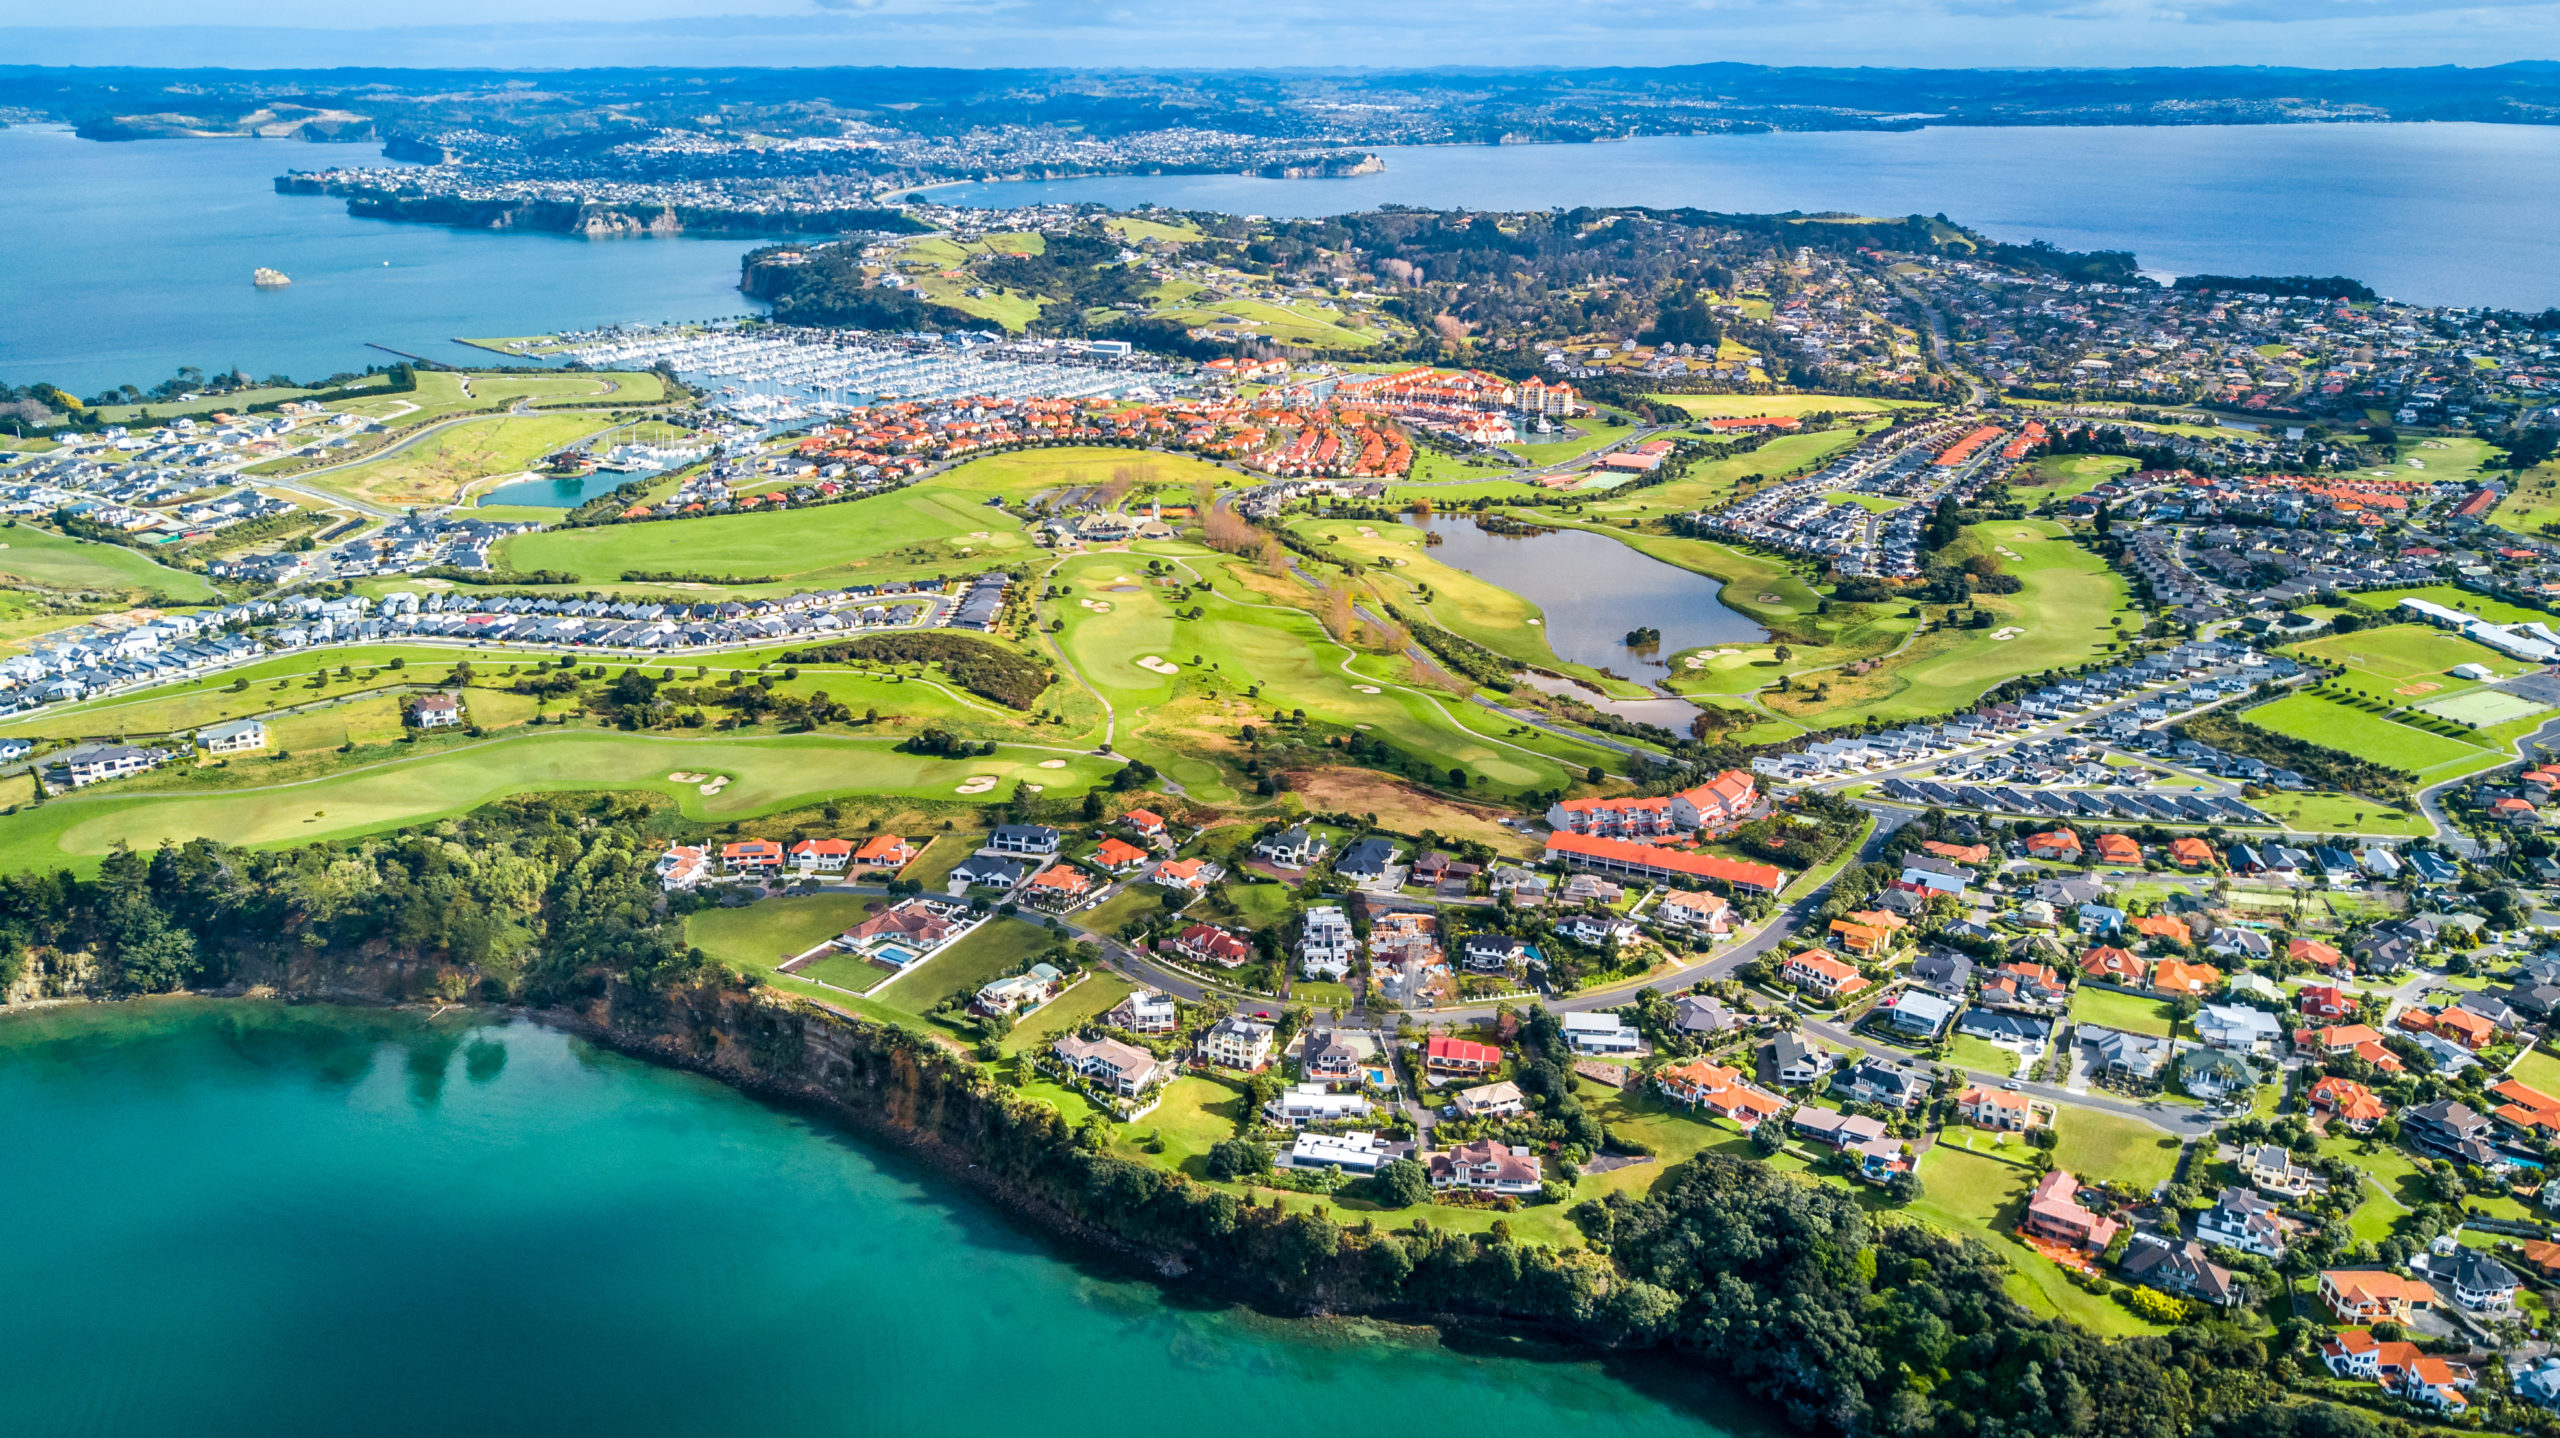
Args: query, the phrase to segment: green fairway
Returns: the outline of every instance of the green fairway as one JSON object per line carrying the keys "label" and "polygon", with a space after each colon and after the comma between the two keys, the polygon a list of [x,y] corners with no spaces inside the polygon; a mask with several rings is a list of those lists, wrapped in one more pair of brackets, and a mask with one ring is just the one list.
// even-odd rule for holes
{"label": "green fairway", "polygon": [[81,539],[13,520],[0,527],[0,578],[54,590],[99,591],[134,597],[162,596],[179,603],[210,602],[219,596],[202,576],[164,566],[140,551],[117,544]]}
{"label": "green fairway", "polygon": [[[1400,580],[1395,597],[1399,605],[1497,653],[1528,664],[1579,674],[1595,682],[1603,682],[1596,671],[1558,659],[1544,636],[1542,610],[1528,600],[1434,558],[1419,527],[1394,523],[1307,520],[1290,525],[1291,530],[1319,546],[1325,552],[1375,567],[1383,560],[1389,567],[1379,577],[1382,584]],[[1433,597],[1426,604],[1419,595],[1426,588]]]}
{"label": "green fairway", "polygon": [[919,1016],[929,1015],[946,996],[972,994],[989,982],[1017,971],[1025,961],[1049,948],[1053,937],[1047,930],[1021,919],[992,919],[947,948],[937,952],[873,992],[872,997],[888,1007]]}
{"label": "green fairway", "polygon": [[2013,494],[2030,503],[2073,498],[2136,468],[2138,463],[2130,457],[2110,455],[2050,455],[2033,461],[2029,467],[2030,482],[2010,484]]}
{"label": "green fairway", "polygon": [[2481,756],[2482,748],[2435,734],[2313,694],[2297,693],[2244,712],[2240,717],[2248,723],[2285,735],[2343,750],[2368,761],[2420,776],[2439,766],[2456,765]]}
{"label": "green fairway", "polygon": [[418,370],[415,390],[335,403],[330,408],[378,419],[398,430],[462,413],[502,409],[520,400],[533,407],[581,405],[647,406],[662,403],[667,398],[663,380],[650,372],[608,372],[517,375],[466,374],[456,371]]}
{"label": "green fairway", "polygon": [[896,578],[957,568],[973,570],[1028,557],[1032,547],[1019,519],[987,501],[998,498],[1019,503],[1035,492],[1108,482],[1118,473],[1186,493],[1194,483],[1233,478],[1226,471],[1191,457],[1109,449],[1052,449],[976,459],[885,495],[802,510],[635,523],[522,535],[502,541],[497,556],[510,568],[572,571],[585,583],[613,583],[626,571],[667,571],[773,577],[797,587]]}
{"label": "green fairway", "polygon": [[[377,832],[450,816],[522,791],[603,789],[648,791],[673,797],[686,815],[699,820],[739,819],[844,794],[879,794],[956,801],[963,781],[982,775],[999,779],[984,801],[1003,800],[1019,779],[1043,784],[1051,795],[1081,793],[1115,765],[1087,756],[1071,757],[1056,771],[1039,766],[1062,755],[1014,747],[989,758],[940,759],[897,752],[890,742],[820,734],[767,738],[678,738],[661,734],[547,730],[367,764],[321,777],[260,788],[247,767],[217,777],[240,781],[223,788],[91,789],[0,818],[0,870],[90,866],[120,840],[140,849],[202,837],[251,846],[282,845]],[[728,775],[731,782],[715,796],[666,778],[672,771]]]}
{"label": "green fairway", "polygon": [[2168,1003],[2161,1000],[2084,985],[2074,990],[2069,1007],[2073,1021],[2134,1033],[2163,1037],[2170,1035],[2174,1012]]}

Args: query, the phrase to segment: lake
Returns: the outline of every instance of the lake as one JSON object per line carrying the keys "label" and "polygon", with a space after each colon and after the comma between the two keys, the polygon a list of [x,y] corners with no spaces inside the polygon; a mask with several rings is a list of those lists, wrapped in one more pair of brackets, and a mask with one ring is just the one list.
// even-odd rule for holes
{"label": "lake", "polygon": [[476,504],[571,509],[593,498],[606,494],[637,477],[628,473],[601,470],[583,476],[543,477],[523,479],[492,489],[478,498]]}
{"label": "lake", "polygon": [[2408,302],[2538,309],[2560,303],[2552,236],[2560,217],[2560,127],[2454,123],[2156,127],[2016,127],[1664,137],[1591,145],[1398,147],[1379,150],[1384,172],[1338,179],[1276,180],[1228,175],[1125,177],[952,186],[930,191],[932,200],[987,205],[1079,201],[1299,217],[1344,213],[1394,203],[1440,208],[1535,208],[1601,205],[1691,206],[1727,212],[1842,211],[1872,215],[1941,214],[2003,241],[2047,240],[2068,250],[2127,249],[2153,274],[2347,274]]}
{"label": "lake", "polygon": [[[458,229],[351,217],[340,198],[277,195],[271,180],[288,169],[382,162],[377,147],[246,140],[82,141],[60,127],[0,127],[0,189],[10,196],[10,222],[0,229],[0,381],[58,383],[85,396],[128,381],[148,388],[185,365],[309,379],[395,360],[371,343],[457,364],[510,362],[452,340],[534,334],[620,322],[715,318],[762,310],[736,289],[739,257],[757,242],[742,239],[610,240]],[[274,290],[252,286],[250,272],[261,265],[285,272],[294,283]]]}
{"label": "lake", "polygon": [[1638,1438],[1723,1438],[1741,1403],[1641,1369],[1642,1389],[1598,1365],[1469,1353],[1377,1325],[1299,1323],[1168,1303],[1154,1287],[1072,1264],[992,1211],[831,1130],[696,1077],[651,1067],[526,1023],[181,999],[0,1018],[0,1154],[6,1154],[13,1239],[0,1247],[1,1430],[17,1438],[328,1438],[535,1432],[558,1438],[925,1434],[1111,1438],[1297,1424],[1321,1414],[1365,1430],[1420,1431],[1491,1404],[1522,1431]]}
{"label": "lake", "polygon": [[[1471,516],[1435,515],[1426,524],[1442,541],[1428,549],[1429,557],[1524,597],[1540,607],[1546,639],[1559,658],[1649,683],[1667,673],[1666,657],[1693,648],[1756,643],[1768,637],[1764,628],[1720,602],[1722,582],[1653,558],[1606,535],[1563,528],[1538,536],[1499,535],[1479,529]],[[1659,630],[1660,642],[1640,650],[1628,647],[1624,636],[1640,626]],[[1666,707],[1658,713],[1630,712],[1626,716],[1658,722],[1675,712]],[[1598,702],[1588,691],[1565,689],[1587,702]]]}

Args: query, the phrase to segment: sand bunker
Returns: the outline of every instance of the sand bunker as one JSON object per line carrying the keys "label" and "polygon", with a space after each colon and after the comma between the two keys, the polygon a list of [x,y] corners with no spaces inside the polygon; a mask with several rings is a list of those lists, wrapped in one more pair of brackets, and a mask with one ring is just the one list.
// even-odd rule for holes
{"label": "sand bunker", "polygon": [[697,786],[698,792],[707,796],[719,794],[731,781],[730,776],[721,775]]}
{"label": "sand bunker", "polygon": [[1067,767],[1067,761],[1060,759],[1053,759],[1045,761],[1041,761],[1038,767],[1045,769],[1062,769]]}
{"label": "sand bunker", "polygon": [[1358,526],[1355,531],[1360,537],[1369,538],[1378,537],[1378,530],[1365,526]]}
{"label": "sand bunker", "polygon": [[1358,692],[1373,695],[1383,692],[1378,686],[1363,684],[1354,684],[1353,688]]}
{"label": "sand bunker", "polygon": [[1045,786],[1025,782],[1019,786],[1024,793],[1031,794],[1036,794],[1044,792]]}
{"label": "sand bunker", "polygon": [[677,771],[667,774],[667,781],[682,784],[703,782],[708,776],[703,774],[686,771]]}
{"label": "sand bunker", "polygon": [[1683,657],[1683,664],[1685,668],[1692,670],[1702,669],[1706,664],[1708,656],[1700,654],[1691,654]]}
{"label": "sand bunker", "polygon": [[1528,625],[1537,626],[1543,625],[1541,618],[1531,617],[1525,621]]}
{"label": "sand bunker", "polygon": [[2019,636],[2024,632],[2022,628],[2011,626],[1995,630],[1990,637],[1996,642],[2001,642],[2013,639]]}
{"label": "sand bunker", "polygon": [[1780,595],[1765,592],[1756,596],[1756,602],[1763,603],[1780,603]]}
{"label": "sand bunker", "polygon": [[1179,672],[1179,667],[1155,655],[1146,655],[1136,660],[1137,665],[1152,672],[1164,675],[1173,675]]}
{"label": "sand bunker", "polygon": [[978,775],[965,780],[957,786],[955,792],[963,796],[982,794],[993,790],[1000,781],[996,776]]}
{"label": "sand bunker", "polygon": [[1099,601],[1091,599],[1079,599],[1078,604],[1087,610],[1099,613],[1107,613],[1113,609],[1113,605],[1108,601]]}

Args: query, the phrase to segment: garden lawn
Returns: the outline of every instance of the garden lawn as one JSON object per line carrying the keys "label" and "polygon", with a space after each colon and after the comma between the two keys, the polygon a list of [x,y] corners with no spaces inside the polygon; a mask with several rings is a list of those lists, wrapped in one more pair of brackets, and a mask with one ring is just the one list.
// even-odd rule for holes
{"label": "garden lawn", "polygon": [[202,576],[162,565],[144,553],[122,545],[82,539],[11,520],[0,531],[0,577],[54,590],[94,590],[139,598],[159,595],[174,603],[201,603],[216,600],[219,595]]}
{"label": "garden lawn", "polygon": [[2513,477],[2512,489],[2490,510],[2490,522],[2517,534],[2543,538],[2549,525],[2560,524],[2560,461],[2547,461]]}
{"label": "garden lawn", "polygon": [[2058,1140],[2054,1155],[2055,1165],[2092,1182],[2112,1180],[2129,1184],[2145,1192],[2174,1173],[2180,1146],[2177,1137],[2130,1116],[2077,1106],[2065,1110],[2056,1126]]}
{"label": "garden lawn", "polygon": [[2510,1071],[2510,1076],[2526,1085],[2555,1096],[2560,1096],[2560,1056],[2556,1056],[2544,1049],[2537,1047],[2521,1055]]}
{"label": "garden lawn", "polygon": [[2166,1001],[2084,985],[2074,989],[2070,1004],[2072,1020],[2127,1032],[2162,1037],[2170,1035],[2174,1012]]}
{"label": "garden lawn", "polygon": [[[312,778],[261,786],[248,768],[199,781],[171,779],[166,787],[97,786],[0,819],[0,869],[90,867],[118,841],[143,850],[202,837],[255,848],[348,837],[446,818],[519,792],[641,790],[672,797],[696,821],[743,819],[854,792],[952,800],[961,781],[980,774],[1044,783],[1052,795],[1079,793],[1102,778],[1108,762],[1080,756],[1062,770],[1041,770],[1047,751],[1013,749],[988,758],[942,759],[896,752],[891,742],[826,734],[746,738],[696,738],[548,728],[519,736],[423,749],[416,757],[383,759]],[[716,796],[665,778],[678,770],[728,775],[732,782]],[[986,793],[982,802],[1002,801],[1010,782]]]}
{"label": "garden lawn", "polygon": [[1137,987],[1119,975],[1098,969],[1058,999],[1017,1025],[1000,1044],[1006,1055],[1028,1051],[1045,1051],[1052,1041],[1113,1009]]}
{"label": "garden lawn", "polygon": [[[971,994],[993,980],[1019,971],[1026,961],[1047,950],[1054,939],[1048,931],[1023,919],[993,919],[873,992],[872,998],[884,1005],[919,1017],[930,1015],[945,996]],[[1072,988],[1060,1001],[1080,991]]]}
{"label": "garden lawn", "polygon": [[[1156,1110],[1134,1124],[1119,1127],[1115,1135],[1115,1151],[1132,1160],[1180,1172],[1197,1181],[1209,1181],[1205,1163],[1207,1151],[1217,1142],[1236,1137],[1249,1101],[1242,1084],[1224,1077],[1194,1073],[1168,1083]],[[1165,1151],[1155,1154],[1145,1153],[1143,1143],[1151,1135],[1161,1140]]]}
{"label": "garden lawn", "polygon": [[[767,898],[736,908],[706,908],[685,918],[686,941],[718,960],[744,970],[770,969],[784,959],[794,957],[860,923],[879,898],[843,893],[824,893],[807,896]],[[871,985],[829,980],[860,991]],[[886,971],[857,959],[878,974]]]}
{"label": "garden lawn", "polygon": [[1948,1041],[1948,1060],[1964,1068],[2000,1074],[2015,1075],[2019,1061],[2018,1052],[1970,1035],[1957,1034]]}
{"label": "garden lawn", "polygon": [[1919,1171],[1924,1193],[1902,1212],[1954,1235],[1986,1242],[2012,1270],[2007,1287],[2020,1302],[2039,1313],[2070,1319],[2104,1336],[2130,1336],[2163,1332],[2109,1299],[2099,1298],[2078,1287],[2063,1270],[2016,1238],[2013,1231],[2036,1175],[2022,1165],[1941,1141],[1923,1157]]}

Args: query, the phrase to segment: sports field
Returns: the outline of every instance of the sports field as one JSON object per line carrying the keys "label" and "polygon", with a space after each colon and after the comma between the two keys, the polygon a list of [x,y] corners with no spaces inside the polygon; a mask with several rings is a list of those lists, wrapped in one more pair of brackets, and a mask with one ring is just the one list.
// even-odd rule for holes
{"label": "sports field", "polygon": [[585,583],[611,584],[627,571],[703,573],[772,578],[795,587],[899,578],[963,565],[972,570],[1022,558],[1032,547],[1020,520],[988,501],[1022,501],[1034,492],[1107,483],[1119,470],[1135,473],[1141,482],[1186,491],[1199,480],[1233,479],[1230,473],[1199,459],[1116,449],[1054,449],[976,459],[884,495],[801,510],[625,524],[520,535],[501,542],[495,557],[508,568],[572,571]]}
{"label": "sports field", "polygon": [[[893,795],[920,799],[1002,801],[1018,782],[1040,783],[1051,796],[1080,794],[1117,765],[1089,756],[1011,746],[988,758],[942,759],[897,752],[891,741],[822,734],[749,738],[681,738],[660,734],[549,729],[383,761],[300,781],[259,787],[248,769],[230,771],[239,782],[222,788],[128,789],[112,785],[68,795],[0,818],[0,869],[88,867],[120,840],[140,849],[202,837],[251,846],[275,846],[371,833],[455,815],[521,791],[636,790],[670,796],[687,817],[700,821],[744,819],[841,795]],[[696,771],[731,780],[715,795],[668,775]],[[963,794],[967,780],[992,776],[994,787]]]}
{"label": "sports field", "polygon": [[2483,686],[2441,699],[2420,701],[2415,707],[2427,713],[2459,723],[2486,728],[2546,712],[2552,706],[2517,694]]}
{"label": "sports field", "polygon": [[2436,766],[2456,764],[2482,754],[2482,749],[2454,739],[2433,734],[2310,693],[2297,693],[2242,713],[2244,721],[2277,733],[2339,749],[2385,767],[2422,775]]}
{"label": "sports field", "polygon": [[158,595],[179,603],[210,602],[219,596],[202,576],[164,566],[140,551],[117,544],[81,539],[13,520],[0,527],[0,577],[53,590],[107,592],[139,597]]}
{"label": "sports field", "polygon": [[2313,639],[2296,646],[2298,654],[2322,663],[2354,669],[2400,684],[2430,682],[2447,689],[2467,686],[2475,681],[2453,678],[2447,671],[2462,664],[2478,664],[2505,678],[2525,671],[2529,667],[2456,634],[2419,623],[2389,625]]}
{"label": "sports field", "polygon": [[2532,621],[2551,622],[2552,615],[2488,597],[2452,584],[2438,584],[2430,586],[2358,592],[2347,596],[2352,604],[2376,611],[2391,611],[2402,598],[2417,598],[2452,608],[2496,624],[2508,624]]}

